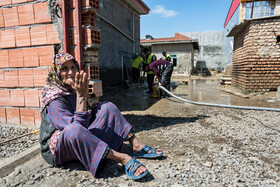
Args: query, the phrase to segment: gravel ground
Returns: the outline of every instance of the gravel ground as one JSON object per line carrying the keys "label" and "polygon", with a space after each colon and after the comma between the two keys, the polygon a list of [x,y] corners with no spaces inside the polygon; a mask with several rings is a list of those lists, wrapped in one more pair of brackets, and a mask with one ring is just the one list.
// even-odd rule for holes
{"label": "gravel ground", "polygon": [[[0,144],[0,159],[12,157],[18,154],[31,147],[35,144],[39,142],[38,136],[39,137],[38,133],[36,134],[29,135],[21,138],[16,139],[6,143]],[[13,125],[15,126],[10,125],[0,124],[0,142],[3,142],[23,135],[31,132],[35,129],[31,128],[22,128],[18,126]]]}
{"label": "gravel ground", "polygon": [[[107,161],[104,169],[96,179],[78,163],[74,163],[68,164],[60,168],[54,168],[45,163],[40,155],[29,161],[23,165],[17,167],[15,171],[8,176],[0,179],[0,186],[121,186],[280,186],[280,113],[274,112],[242,110],[218,108],[189,105],[171,98],[169,99],[162,99],[154,104],[146,110],[138,111],[127,111],[123,113],[127,120],[133,125],[140,140],[151,146],[157,147],[161,147],[164,151],[165,156],[160,159],[138,159],[149,169],[150,173],[148,176],[138,181],[132,181],[127,178],[125,174],[122,166],[112,161]],[[122,148],[123,153],[129,151],[129,144],[124,144]]]}

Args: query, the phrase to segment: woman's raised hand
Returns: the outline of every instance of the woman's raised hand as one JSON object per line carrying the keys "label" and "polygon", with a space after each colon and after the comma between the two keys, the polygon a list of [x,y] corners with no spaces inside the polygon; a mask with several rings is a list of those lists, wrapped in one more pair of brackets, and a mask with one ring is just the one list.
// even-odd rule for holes
{"label": "woman's raised hand", "polygon": [[87,104],[88,90],[89,78],[87,74],[83,70],[81,71],[76,73],[75,78],[75,82],[71,84],[72,88],[76,93],[77,97],[77,103],[76,110],[79,111],[86,111],[87,109]]}
{"label": "woman's raised hand", "polygon": [[86,74],[83,70],[81,71],[76,73],[75,77],[75,81],[73,85],[72,86],[72,87],[75,91],[78,97],[79,96],[86,96],[87,98],[88,92],[88,87],[89,79],[87,73]]}

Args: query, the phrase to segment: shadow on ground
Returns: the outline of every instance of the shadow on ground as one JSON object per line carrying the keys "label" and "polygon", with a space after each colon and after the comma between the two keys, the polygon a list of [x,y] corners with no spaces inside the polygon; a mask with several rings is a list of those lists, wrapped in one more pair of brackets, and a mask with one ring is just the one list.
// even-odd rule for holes
{"label": "shadow on ground", "polygon": [[[127,120],[130,124],[131,123],[135,132],[147,131],[161,127],[166,127],[182,123],[189,123],[194,122],[197,120],[201,119],[201,117],[161,117],[150,115],[137,115],[127,114],[123,116],[127,119]],[[103,160],[98,169],[96,178],[108,178],[109,175],[112,178],[123,176],[125,172],[123,167],[114,161],[106,159],[107,160]],[[70,170],[86,171],[86,168],[78,161],[73,161],[68,163],[67,163],[62,166],[60,166],[61,169]],[[121,146],[120,152],[126,153],[130,153],[130,148],[129,144],[126,143]],[[148,182],[154,180],[154,178],[150,173],[149,175],[145,180],[145,182]],[[165,160],[166,158],[167,157],[162,157],[158,159],[156,160]]]}
{"label": "shadow on ground", "polygon": [[126,114],[124,116],[129,123],[132,124],[133,128],[135,131],[136,132],[144,131],[144,130],[148,131],[154,129],[156,129],[160,127],[166,127],[178,124],[185,123],[189,123],[194,122],[200,118],[196,117],[161,117],[150,115],[140,116],[142,115],[136,115]]}

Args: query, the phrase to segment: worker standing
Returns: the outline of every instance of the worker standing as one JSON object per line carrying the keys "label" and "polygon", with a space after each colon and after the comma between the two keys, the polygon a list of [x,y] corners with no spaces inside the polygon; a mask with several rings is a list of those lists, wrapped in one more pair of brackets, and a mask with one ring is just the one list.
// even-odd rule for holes
{"label": "worker standing", "polygon": [[138,53],[136,53],[136,54],[132,56],[132,65],[131,63],[132,71],[132,75],[133,83],[139,83],[140,75],[141,62],[142,63],[143,63],[143,59],[141,54],[142,52]]}
{"label": "worker standing", "polygon": [[[157,84],[157,80],[159,85],[164,87],[168,90],[170,90],[170,83],[173,70],[173,64],[170,62],[166,60],[157,60],[147,65],[145,65],[144,70],[144,71],[148,72],[149,71],[153,71],[155,74],[153,82],[153,84]],[[160,94],[163,95],[161,96],[167,97],[167,94],[164,92]]]}
{"label": "worker standing", "polygon": [[[144,48],[144,50],[143,51],[146,56],[144,61],[143,65],[148,65],[158,59],[157,58],[152,52],[151,54],[151,52],[148,48]],[[149,90],[146,91],[146,93],[153,93],[153,88],[152,90],[154,78],[154,72],[152,71],[148,71],[147,74],[147,81]]]}
{"label": "worker standing", "polygon": [[166,58],[164,59],[170,62],[171,62],[171,56],[164,51],[163,50],[162,55]]}

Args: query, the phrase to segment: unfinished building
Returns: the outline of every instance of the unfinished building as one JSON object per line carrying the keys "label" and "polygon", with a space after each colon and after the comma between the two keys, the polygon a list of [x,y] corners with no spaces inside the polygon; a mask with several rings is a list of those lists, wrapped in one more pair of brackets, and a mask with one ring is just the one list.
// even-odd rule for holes
{"label": "unfinished building", "polygon": [[199,45],[197,39],[193,39],[178,33],[177,34],[176,32],[174,37],[162,38],[152,38],[150,37],[145,39],[141,39],[141,44],[143,47],[147,47],[151,49],[152,53],[156,55],[158,59],[163,57],[162,56],[162,52],[165,51],[171,56],[174,67],[173,75],[174,74],[187,75],[191,75],[194,65],[194,53],[199,50]]}
{"label": "unfinished building", "polygon": [[232,85],[241,88],[245,92],[266,92],[276,90],[280,84],[280,16],[271,16],[273,17],[259,18],[246,20],[242,23],[234,27],[228,36],[234,36],[233,66],[232,75]]}
{"label": "unfinished building", "polygon": [[225,55],[227,63],[232,65],[232,85],[237,87],[246,92],[265,92],[278,89],[277,88],[280,84],[279,80],[280,66],[279,60],[280,54],[279,44],[280,26],[280,22],[279,18],[280,14],[280,0],[270,0],[266,1],[258,0],[233,0],[225,22],[225,36],[228,36],[225,40]]}
{"label": "unfinished building", "polygon": [[[81,69],[87,71],[90,77],[89,91],[97,97],[102,96],[102,82],[100,78],[100,65],[102,68],[103,76],[107,84],[111,82],[120,83],[122,73],[113,76],[116,69],[121,72],[121,57],[118,52],[122,50],[132,53],[137,50],[137,46],[140,42],[140,21],[139,14],[148,14],[149,8],[140,0],[117,0],[113,2],[104,0],[103,1],[97,0],[0,0],[0,56],[1,60],[0,67],[0,122],[5,123],[40,126],[40,108],[41,92],[44,86],[54,55],[58,52],[63,51],[71,53],[77,60]],[[104,36],[102,36],[102,30],[104,30]],[[127,45],[127,39],[131,45]],[[107,36],[111,34],[110,40]],[[112,75],[110,78],[106,77]]]}

